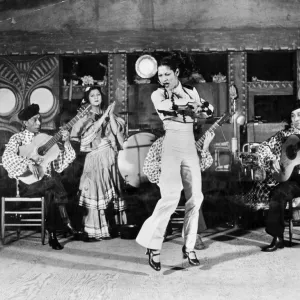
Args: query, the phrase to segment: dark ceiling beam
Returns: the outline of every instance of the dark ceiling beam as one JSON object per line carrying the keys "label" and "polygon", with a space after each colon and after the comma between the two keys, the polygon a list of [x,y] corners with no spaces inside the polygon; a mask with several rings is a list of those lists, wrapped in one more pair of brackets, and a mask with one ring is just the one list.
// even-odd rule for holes
{"label": "dark ceiling beam", "polygon": [[281,50],[286,51],[291,50],[300,49],[299,28],[266,28],[263,30],[255,28],[240,28],[231,30],[227,29],[213,30],[207,29],[203,30],[177,30],[175,35],[173,31],[163,30],[116,31],[109,31],[105,32],[93,30],[77,30],[71,33],[62,31],[40,32],[8,31],[0,32],[0,55],[17,54],[73,54],[83,53],[88,54],[104,52],[119,52],[150,51],[177,49],[202,52],[209,51],[263,51]]}

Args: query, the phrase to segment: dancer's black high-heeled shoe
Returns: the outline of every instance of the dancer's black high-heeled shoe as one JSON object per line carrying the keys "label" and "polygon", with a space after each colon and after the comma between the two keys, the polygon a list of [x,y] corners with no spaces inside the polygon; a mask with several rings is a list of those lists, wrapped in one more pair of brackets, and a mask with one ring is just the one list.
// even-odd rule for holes
{"label": "dancer's black high-heeled shoe", "polygon": [[160,271],[161,269],[161,263],[159,262],[155,262],[153,259],[154,256],[157,256],[161,254],[152,252],[156,250],[148,249],[147,248],[146,255],[150,256],[149,257],[149,265],[156,271]]}
{"label": "dancer's black high-heeled shoe", "polygon": [[[184,259],[188,258],[189,264],[193,266],[197,266],[201,264],[200,263],[198,259],[197,258],[195,251],[186,251],[186,249],[185,244],[182,248],[183,257]],[[193,253],[195,257],[196,258],[191,258],[190,255],[192,253]]]}
{"label": "dancer's black high-heeled shoe", "polygon": [[49,235],[49,246],[53,247],[52,248],[52,249],[57,250],[62,250],[64,247],[59,243],[57,239],[56,234],[55,232],[50,232]]}

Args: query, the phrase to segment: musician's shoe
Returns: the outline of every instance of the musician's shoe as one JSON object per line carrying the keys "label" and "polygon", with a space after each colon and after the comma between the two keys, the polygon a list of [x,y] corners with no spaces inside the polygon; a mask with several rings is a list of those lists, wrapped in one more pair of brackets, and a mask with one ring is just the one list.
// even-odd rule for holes
{"label": "musician's shoe", "polygon": [[103,240],[101,238],[89,237],[87,235],[83,235],[82,240],[84,242],[90,243],[95,242],[99,242]]}
{"label": "musician's shoe", "polygon": [[199,250],[207,249],[206,248],[206,246],[202,240],[199,234],[197,234],[196,242],[195,245],[194,249]]}
{"label": "musician's shoe", "polygon": [[281,237],[274,237],[270,245],[267,246],[262,248],[262,251],[265,252],[273,252],[277,250],[278,249],[283,249],[284,247],[284,239]]}
{"label": "musician's shoe", "polygon": [[56,234],[55,232],[50,232],[49,235],[49,246],[53,247],[52,248],[52,249],[57,250],[62,250],[64,247],[59,243],[57,239]]}
{"label": "musician's shoe", "polygon": [[82,232],[78,231],[72,227],[72,226],[69,222],[66,226],[70,234],[72,234],[75,239],[80,239],[80,237],[82,234]]}

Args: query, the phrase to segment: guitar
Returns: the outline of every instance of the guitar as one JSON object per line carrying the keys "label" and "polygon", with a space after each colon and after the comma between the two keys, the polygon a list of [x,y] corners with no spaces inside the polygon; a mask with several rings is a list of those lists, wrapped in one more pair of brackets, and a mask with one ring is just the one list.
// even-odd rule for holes
{"label": "guitar", "polygon": [[[158,138],[151,146],[148,152],[143,165],[143,172],[147,177],[150,182],[155,183],[159,183],[159,179],[161,171],[161,159],[163,139],[165,137],[161,136],[163,137]],[[199,149],[203,144],[205,140],[206,134],[207,131],[213,132],[216,128],[220,126],[229,119],[230,119],[233,114],[234,113],[227,112],[225,113],[224,113],[220,119],[219,119],[211,126],[209,128],[195,143],[197,149]]]}
{"label": "guitar", "polygon": [[60,152],[59,148],[57,143],[61,137],[61,130],[67,130],[71,129],[74,124],[81,118],[87,114],[91,110],[91,105],[87,106],[79,109],[77,115],[73,118],[67,124],[62,127],[60,131],[53,136],[48,135],[43,133],[40,133],[36,136],[32,140],[31,144],[22,146],[19,149],[19,155],[34,160],[38,167],[38,178],[33,175],[31,171],[26,171],[22,176],[18,177],[21,181],[27,184],[31,184],[38,181],[42,179],[45,174],[46,169],[50,162],[51,162],[57,158]]}
{"label": "guitar", "polygon": [[280,171],[279,173],[275,172],[272,173],[273,178],[278,182],[282,182],[287,181],[290,177],[293,171],[295,166],[300,164],[300,137],[297,135],[290,135],[284,143],[283,142],[280,160]]}
{"label": "guitar", "polygon": [[195,143],[197,147],[198,148],[202,147],[205,140],[206,134],[206,132],[215,132],[213,131],[217,129],[216,128],[220,126],[224,123],[231,118],[234,113],[227,112],[223,114],[216,122],[211,125],[201,137],[201,138],[197,139],[199,140]]}

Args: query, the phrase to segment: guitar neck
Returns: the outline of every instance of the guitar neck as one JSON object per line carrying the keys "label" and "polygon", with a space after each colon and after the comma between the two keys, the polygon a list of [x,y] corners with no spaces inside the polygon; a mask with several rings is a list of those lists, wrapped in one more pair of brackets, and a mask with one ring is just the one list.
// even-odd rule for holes
{"label": "guitar neck", "polygon": [[207,131],[206,129],[206,131],[197,142],[196,142],[198,146],[202,146],[204,142],[206,134],[206,132],[213,132],[219,125],[218,121],[219,122],[218,120],[217,122],[215,122],[212,126],[211,125]]}
{"label": "guitar neck", "polygon": [[[61,130],[55,134],[43,147],[45,152],[46,152],[53,146],[58,142],[62,135]],[[80,115],[76,115],[75,117],[70,120],[66,125],[64,125],[62,129],[64,130],[68,130],[71,129],[74,124],[80,119]]]}
{"label": "guitar neck", "polygon": [[212,132],[218,127],[222,125],[228,118],[232,116],[232,113],[227,112],[218,120],[207,130],[206,131],[198,141],[196,141],[196,145],[200,147],[202,147],[205,140],[206,132]]}

